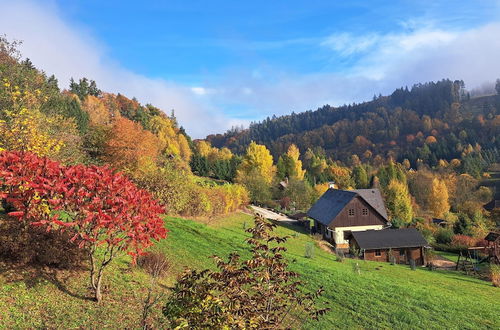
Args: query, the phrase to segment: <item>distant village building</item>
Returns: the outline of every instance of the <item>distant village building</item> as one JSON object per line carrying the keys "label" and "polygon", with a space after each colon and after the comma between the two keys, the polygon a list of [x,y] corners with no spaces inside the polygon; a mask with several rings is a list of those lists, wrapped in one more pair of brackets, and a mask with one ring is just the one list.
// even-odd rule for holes
{"label": "distant village building", "polygon": [[307,213],[309,217],[313,219],[316,232],[322,234],[324,239],[332,243],[336,248],[343,249],[349,249],[349,238],[352,231],[380,230],[389,225],[388,217],[382,196],[378,189],[364,189],[349,191],[329,188],[311,208]]}
{"label": "distant village building", "polygon": [[435,226],[436,225],[443,227],[445,227],[449,224],[448,223],[446,220],[438,218],[432,218],[432,222]]}
{"label": "distant village building", "polygon": [[483,206],[485,210],[489,211],[491,212],[496,210],[500,210],[500,199],[497,195],[493,200]]}

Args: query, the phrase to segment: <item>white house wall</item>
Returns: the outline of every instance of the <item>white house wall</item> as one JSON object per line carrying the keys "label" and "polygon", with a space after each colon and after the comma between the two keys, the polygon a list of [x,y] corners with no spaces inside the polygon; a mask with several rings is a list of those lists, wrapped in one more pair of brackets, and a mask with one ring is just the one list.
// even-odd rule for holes
{"label": "white house wall", "polygon": [[357,231],[376,230],[380,230],[384,228],[384,226],[382,225],[368,225],[366,226],[362,226],[340,227],[336,227],[333,231],[334,236],[333,238],[337,246],[346,247],[348,246],[349,242],[349,241],[344,239],[344,232],[346,231],[350,231],[352,232]]}

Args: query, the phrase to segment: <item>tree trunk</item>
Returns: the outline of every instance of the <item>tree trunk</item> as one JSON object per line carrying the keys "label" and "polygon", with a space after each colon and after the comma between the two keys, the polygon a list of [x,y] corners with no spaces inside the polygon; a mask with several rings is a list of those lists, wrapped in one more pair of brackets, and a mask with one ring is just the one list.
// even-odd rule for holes
{"label": "tree trunk", "polygon": [[101,287],[102,271],[100,271],[97,278],[95,290],[95,296],[94,298],[97,303],[100,303],[102,299]]}

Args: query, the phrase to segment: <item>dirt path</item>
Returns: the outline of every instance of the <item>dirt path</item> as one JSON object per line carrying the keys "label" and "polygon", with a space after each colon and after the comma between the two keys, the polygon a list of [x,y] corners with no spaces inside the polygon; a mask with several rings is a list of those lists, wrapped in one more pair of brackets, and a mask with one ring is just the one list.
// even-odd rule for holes
{"label": "dirt path", "polygon": [[284,215],[268,210],[264,208],[253,205],[249,206],[258,214],[268,219],[280,221],[292,222],[296,222],[296,220],[290,218]]}
{"label": "dirt path", "polygon": [[437,255],[436,255],[434,260],[433,261],[434,266],[441,269],[446,269],[450,270],[451,269],[455,269],[456,265],[456,263],[441,256]]}

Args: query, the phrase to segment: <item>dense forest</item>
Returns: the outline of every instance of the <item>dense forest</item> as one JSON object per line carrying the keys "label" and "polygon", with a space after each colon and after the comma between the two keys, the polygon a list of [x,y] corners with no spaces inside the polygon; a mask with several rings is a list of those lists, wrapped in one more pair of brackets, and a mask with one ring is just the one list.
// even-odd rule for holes
{"label": "dense forest", "polygon": [[372,162],[379,156],[384,159],[390,157],[398,161],[409,160],[412,167],[416,167],[417,160],[434,167],[441,158],[448,161],[459,158],[471,148],[483,150],[483,157],[496,159],[500,145],[500,96],[496,95],[480,97],[471,99],[462,81],[442,80],[398,89],[388,96],[374,97],[373,101],[336,107],[325,105],[317,110],[277,117],[268,118],[258,123],[252,123],[248,129],[233,129],[224,134],[211,135],[206,138],[216,147],[227,147],[236,153],[242,153],[251,140],[266,145],[276,159],[293,143],[302,150],[322,148],[328,156],[347,163],[354,153],[362,160]]}

